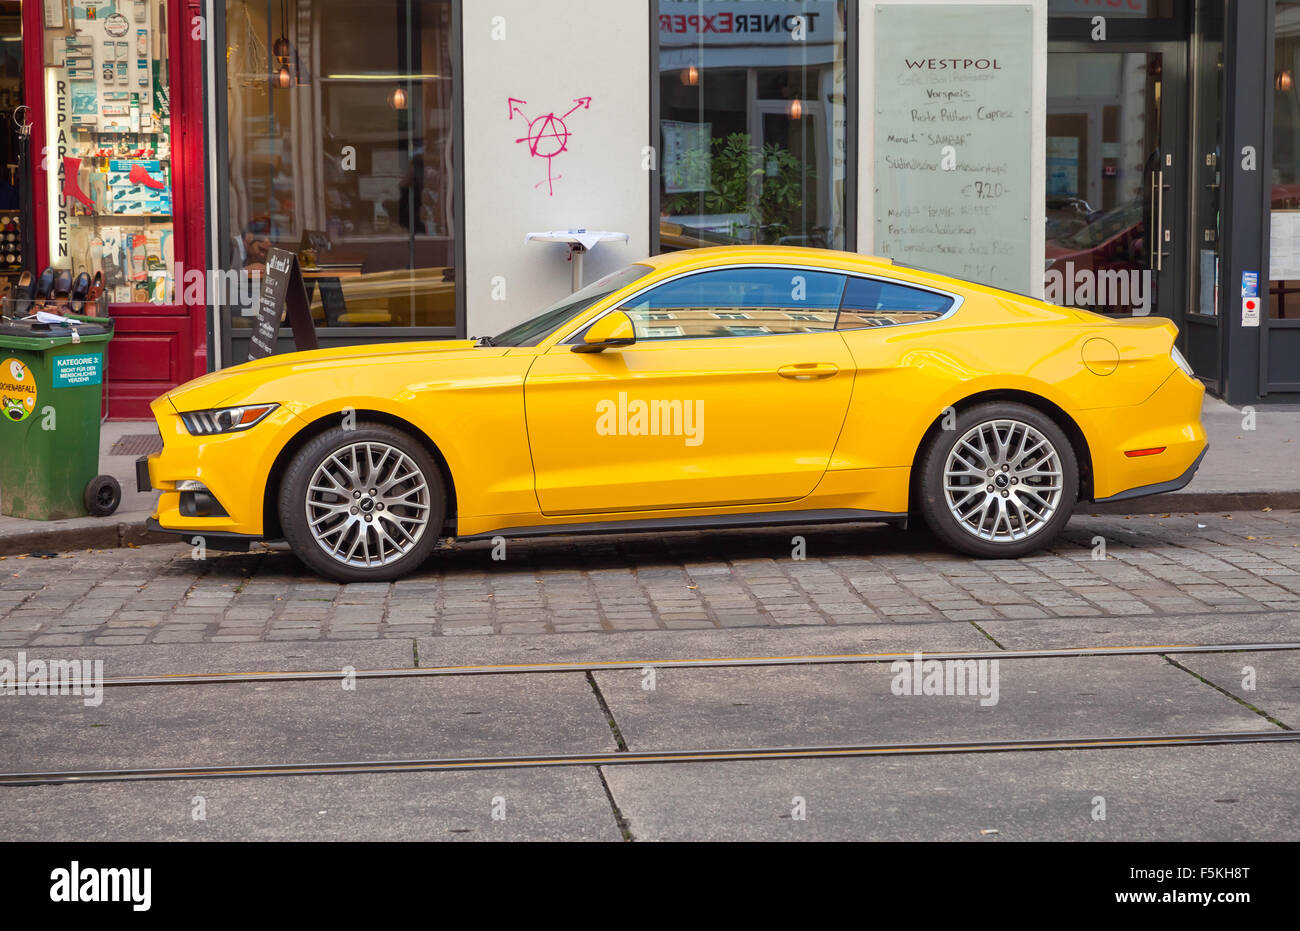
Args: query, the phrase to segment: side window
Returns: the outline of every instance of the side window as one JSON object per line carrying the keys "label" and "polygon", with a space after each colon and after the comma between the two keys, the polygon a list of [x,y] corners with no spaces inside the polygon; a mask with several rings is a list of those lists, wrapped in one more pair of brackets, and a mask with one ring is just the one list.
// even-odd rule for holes
{"label": "side window", "polygon": [[872,279],[851,277],[846,288],[842,307],[837,324],[837,330],[894,325],[935,319],[948,311],[953,304],[953,299],[945,295],[899,284]]}
{"label": "side window", "polygon": [[637,340],[727,337],[833,331],[846,279],[839,274],[795,268],[733,268],[699,273],[668,282],[632,299],[620,308],[632,319]]}

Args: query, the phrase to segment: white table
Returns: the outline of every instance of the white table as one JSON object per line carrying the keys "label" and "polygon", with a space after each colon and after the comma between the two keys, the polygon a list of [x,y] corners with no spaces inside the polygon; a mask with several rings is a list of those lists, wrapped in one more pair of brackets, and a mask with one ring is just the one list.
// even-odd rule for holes
{"label": "white table", "polygon": [[569,259],[572,263],[572,291],[577,291],[583,286],[582,261],[584,254],[602,242],[618,240],[629,241],[629,235],[623,232],[601,231],[580,229],[527,232],[524,242],[533,241],[566,243],[569,247]]}

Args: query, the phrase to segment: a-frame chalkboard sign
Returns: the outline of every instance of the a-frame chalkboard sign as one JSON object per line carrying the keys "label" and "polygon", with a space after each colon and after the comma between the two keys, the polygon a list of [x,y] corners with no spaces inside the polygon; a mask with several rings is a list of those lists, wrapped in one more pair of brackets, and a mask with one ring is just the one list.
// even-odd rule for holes
{"label": "a-frame chalkboard sign", "polygon": [[249,341],[248,360],[263,358],[275,354],[282,317],[286,319],[293,334],[296,350],[308,350],[318,348],[314,322],[310,313],[305,284],[296,254],[286,250],[272,248],[269,252],[259,294],[258,310]]}

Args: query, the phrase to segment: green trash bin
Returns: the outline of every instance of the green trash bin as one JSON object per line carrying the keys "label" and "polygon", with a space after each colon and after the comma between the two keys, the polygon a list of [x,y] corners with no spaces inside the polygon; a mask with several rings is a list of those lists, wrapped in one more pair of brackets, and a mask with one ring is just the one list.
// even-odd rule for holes
{"label": "green trash bin", "polygon": [[110,476],[98,475],[103,377],[107,344],[112,337],[113,321],[107,318],[71,316],[77,324],[39,323],[31,318],[0,321],[0,514],[26,519],[53,520],[88,515],[105,516],[114,512],[121,500],[120,485]]}

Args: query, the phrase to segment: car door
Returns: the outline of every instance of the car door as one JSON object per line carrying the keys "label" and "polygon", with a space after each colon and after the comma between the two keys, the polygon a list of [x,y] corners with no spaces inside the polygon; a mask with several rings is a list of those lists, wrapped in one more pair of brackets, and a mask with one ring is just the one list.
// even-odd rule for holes
{"label": "car door", "polygon": [[540,355],[525,381],[525,405],[538,501],[543,514],[555,515],[751,505],[796,500],[809,494],[825,471],[848,408],[854,377],[852,358],[834,324],[845,282],[842,275],[819,270],[769,266],[713,269],[679,276],[631,297],[618,308],[633,320],[636,342],[598,352],[572,352],[582,333]]}
{"label": "car door", "polygon": [[973,377],[978,373],[963,369],[958,359],[969,335],[946,330],[938,322],[956,311],[963,299],[958,294],[920,285],[871,276],[851,276],[844,292],[837,328],[853,356],[856,376],[854,397],[834,455],[837,469],[859,469],[872,483],[893,481],[888,470],[909,468],[917,451],[916,442],[938,413],[933,402],[955,381]]}

